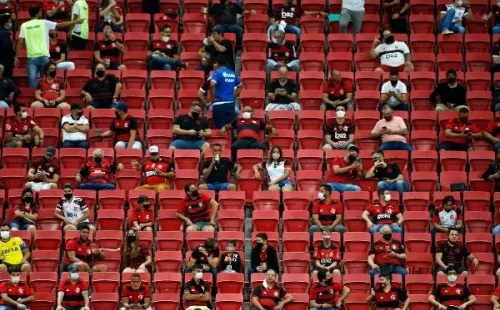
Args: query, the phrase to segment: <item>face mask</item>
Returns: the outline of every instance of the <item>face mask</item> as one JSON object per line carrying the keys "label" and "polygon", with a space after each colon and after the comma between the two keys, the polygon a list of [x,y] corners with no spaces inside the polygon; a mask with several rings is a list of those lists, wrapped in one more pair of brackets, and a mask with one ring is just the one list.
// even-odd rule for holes
{"label": "face mask", "polygon": [[194,278],[197,280],[201,280],[203,277],[203,273],[201,272],[197,272],[194,274]]}
{"label": "face mask", "polygon": [[333,283],[333,279],[331,278],[327,279],[326,278],[325,283],[328,285],[332,285]]}
{"label": "face mask", "polygon": [[68,193],[66,194],[64,194],[64,196],[66,200],[70,200],[72,198],[72,194]]}
{"label": "face mask", "polygon": [[170,38],[170,35],[164,35],[166,36],[162,36],[162,41],[164,42],[168,42]]}
{"label": "face mask", "polygon": [[70,279],[73,281],[75,281],[79,279],[79,274],[77,273],[70,273]]}
{"label": "face mask", "polygon": [[24,197],[23,200],[26,204],[30,204],[33,200],[33,197]]}
{"label": "face mask", "polygon": [[274,153],[273,152],[272,157],[274,160],[278,160],[280,158],[280,154],[278,153]]}
{"label": "face mask", "polygon": [[318,194],[318,199],[323,200],[325,199],[325,194],[320,192]]}
{"label": "face mask", "polygon": [[102,163],[103,158],[101,156],[98,156],[94,157],[94,161],[97,165],[98,164]]}
{"label": "face mask", "polygon": [[393,87],[396,87],[398,83],[397,79],[396,81],[391,80],[390,82]]}
{"label": "face mask", "polygon": [[96,72],[96,76],[99,77],[100,77],[100,78],[105,76],[105,71],[103,70],[97,70]]}
{"label": "face mask", "polygon": [[[5,29],[10,30],[12,29],[12,23],[9,23],[5,25]],[[2,3],[4,3],[8,2],[6,1],[4,2]]]}
{"label": "face mask", "polygon": [[130,244],[136,241],[136,236],[132,235],[128,236],[127,237],[127,243]]}
{"label": "face mask", "polygon": [[193,118],[194,119],[198,119],[200,115],[200,113],[198,112],[191,112],[191,114]]}
{"label": "face mask", "polygon": [[14,284],[18,284],[20,281],[20,276],[11,276],[11,283]]}
{"label": "face mask", "polygon": [[195,190],[191,192],[191,196],[196,197],[198,196],[198,190]]}
{"label": "face mask", "polygon": [[10,238],[10,232],[8,231],[4,231],[0,232],[0,238],[4,240],[6,240]]}
{"label": "face mask", "polygon": [[242,115],[243,118],[246,119],[250,119],[251,117],[251,113],[249,112],[244,112]]}
{"label": "face mask", "polygon": [[382,235],[383,239],[387,241],[391,240],[392,236],[392,233],[386,233]]}
{"label": "face mask", "polygon": [[336,115],[338,119],[339,118],[341,119],[345,117],[346,112],[342,110],[338,110],[340,111],[336,111]]}
{"label": "face mask", "polygon": [[355,161],[357,158],[355,155],[349,154],[348,159],[350,163],[351,161],[351,163]]}
{"label": "face mask", "polygon": [[387,44],[391,44],[395,42],[395,40],[394,36],[390,35],[389,36],[385,38],[384,42]]}
{"label": "face mask", "polygon": [[79,118],[83,116],[83,111],[81,111],[77,113],[77,117]]}
{"label": "face mask", "polygon": [[463,1],[459,0],[458,2],[457,0],[457,5],[460,7],[464,6],[463,5]]}
{"label": "face mask", "polygon": [[456,276],[458,275],[448,275],[447,277],[449,282],[451,283],[455,283],[456,282],[458,277]]}
{"label": "face mask", "polygon": [[149,209],[150,208],[150,204],[148,203],[149,204],[144,204],[143,207],[145,209]]}
{"label": "face mask", "polygon": [[447,79],[448,84],[452,85],[450,84],[455,84],[456,80],[456,78],[447,78]]}
{"label": "face mask", "polygon": [[271,42],[277,44],[279,40],[277,38],[273,37],[271,38]]}
{"label": "face mask", "polygon": [[21,117],[22,119],[26,119],[28,117],[28,113],[25,111],[21,113]]}
{"label": "face mask", "polygon": [[57,38],[58,36],[58,34],[56,33],[51,33],[49,34],[50,38]]}
{"label": "face mask", "polygon": [[54,70],[50,71],[49,71],[48,75],[53,78],[56,76],[56,71]]}
{"label": "face mask", "polygon": [[387,202],[391,200],[391,194],[384,194],[384,200]]}

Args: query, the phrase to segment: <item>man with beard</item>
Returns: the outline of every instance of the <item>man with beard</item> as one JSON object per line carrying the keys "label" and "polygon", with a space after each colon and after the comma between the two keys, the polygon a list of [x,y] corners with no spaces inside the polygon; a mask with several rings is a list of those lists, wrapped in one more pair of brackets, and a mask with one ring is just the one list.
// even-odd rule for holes
{"label": "man with beard", "polygon": [[343,156],[334,158],[332,164],[332,169],[334,174],[332,177],[333,182],[327,183],[330,185],[332,190],[342,193],[348,191],[361,191],[361,188],[353,183],[355,179],[363,177],[363,167],[361,161],[359,157],[359,151],[358,147],[351,143],[348,148],[348,152]]}
{"label": "man with beard", "polygon": [[25,186],[32,189],[34,192],[38,192],[41,190],[57,189],[58,185],[60,169],[59,165],[59,161],[56,156],[56,148],[52,147],[48,147],[45,152],[44,157],[38,161],[33,163],[28,172],[27,177],[28,181]]}
{"label": "man with beard", "polygon": [[471,143],[473,142],[475,138],[479,138],[483,136],[482,132],[472,123],[469,120],[469,109],[465,106],[459,109],[458,118],[450,119],[444,127],[445,131],[445,135],[442,139],[442,141],[439,145],[439,150],[460,151],[464,151],[466,152],[472,149]]}
{"label": "man with beard", "polygon": [[207,195],[199,192],[195,184],[189,183],[184,186],[184,190],[186,194],[186,198],[180,203],[176,214],[177,218],[184,222],[186,228],[186,232],[193,231],[202,231],[215,232],[216,228],[216,220],[219,204]]}
{"label": "man with beard", "polygon": [[65,247],[66,254],[64,261],[63,271],[70,272],[104,272],[107,270],[107,266],[102,264],[95,264],[95,259],[101,259],[104,257],[101,249],[97,248],[97,245],[90,239],[90,230],[87,224],[83,224],[79,226],[80,236],[73,239],[67,240]]}
{"label": "man with beard", "polygon": [[447,275],[448,283],[443,283],[437,285],[432,295],[428,296],[428,302],[439,310],[454,309],[470,309],[469,306],[473,305],[476,301],[476,297],[472,294],[469,288],[465,284],[456,283],[458,278],[457,271],[451,267],[447,271]]}
{"label": "man with beard", "polygon": [[[333,282],[330,272],[326,271],[319,271],[317,275],[318,277],[318,282],[311,288],[309,296],[311,310],[317,310],[321,309],[325,310],[329,310],[342,309],[343,301],[350,295],[350,289],[342,284],[337,282]],[[337,300],[337,295],[340,295]]]}
{"label": "man with beard", "polygon": [[410,303],[410,298],[408,297],[406,289],[402,288],[399,284],[391,282],[392,278],[390,275],[381,275],[379,278],[379,282],[375,286],[375,288],[367,299],[367,303],[371,303],[375,305],[375,309],[395,309],[408,310]]}
{"label": "man with beard", "polygon": [[468,273],[467,269],[466,260],[471,262],[474,268],[478,267],[479,262],[478,258],[471,254],[465,245],[464,245],[458,241],[459,233],[457,229],[451,228],[448,233],[448,241],[440,244],[436,252],[435,259],[438,269],[437,274],[445,274],[450,268],[455,270],[457,274],[467,277]]}
{"label": "man with beard", "polygon": [[463,227],[463,215],[460,206],[455,205],[455,199],[451,195],[445,197],[441,206],[437,206],[434,212],[433,221],[433,228],[431,228],[431,232],[434,233],[439,232],[448,233],[451,228],[454,228],[460,231]]}
{"label": "man with beard", "polygon": [[411,145],[407,141],[408,129],[402,117],[393,115],[394,113],[393,108],[389,104],[385,104],[382,110],[382,114],[383,118],[376,123],[371,133],[371,138],[379,139],[380,137],[382,143],[378,150],[380,151],[391,150],[405,150],[409,152],[413,150]]}

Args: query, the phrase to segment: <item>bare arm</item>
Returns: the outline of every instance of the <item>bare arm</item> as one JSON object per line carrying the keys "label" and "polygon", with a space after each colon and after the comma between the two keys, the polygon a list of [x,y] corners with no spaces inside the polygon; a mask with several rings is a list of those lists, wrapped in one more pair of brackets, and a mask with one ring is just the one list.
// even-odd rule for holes
{"label": "bare arm", "polygon": [[436,264],[440,266],[441,268],[445,269],[447,268],[447,264],[446,266],[442,260],[443,254],[444,253],[437,252],[435,256],[435,258]]}
{"label": "bare arm", "polygon": [[373,223],[371,219],[370,218],[370,214],[369,212],[365,210],[362,214],[361,217],[368,225],[368,226],[373,225]]}

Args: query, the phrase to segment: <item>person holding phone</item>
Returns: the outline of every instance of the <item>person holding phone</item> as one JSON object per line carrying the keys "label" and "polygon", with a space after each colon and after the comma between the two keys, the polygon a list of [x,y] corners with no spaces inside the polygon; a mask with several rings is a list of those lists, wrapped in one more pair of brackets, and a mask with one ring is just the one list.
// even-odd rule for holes
{"label": "person holding phone", "polygon": [[412,146],[407,141],[408,129],[402,117],[393,115],[394,113],[394,108],[389,104],[385,104],[382,109],[382,114],[383,118],[376,123],[371,133],[371,138],[379,139],[380,137],[382,143],[378,151],[393,150],[405,150],[409,152],[413,150]]}
{"label": "person holding phone", "polygon": [[293,81],[288,78],[288,67],[284,65],[279,68],[279,78],[271,82],[269,89],[267,91],[267,95],[268,103],[265,109],[266,112],[273,111],[281,111],[285,110],[290,111],[300,111],[301,107],[298,102],[298,92],[299,88],[297,84]]}
{"label": "person holding phone", "polygon": [[472,149],[472,144],[475,138],[479,138],[483,136],[483,134],[473,123],[469,121],[469,108],[465,106],[459,109],[458,118],[453,119],[449,120],[444,127],[445,129],[445,137],[443,137],[442,141],[439,145],[439,150],[462,151],[466,152]]}

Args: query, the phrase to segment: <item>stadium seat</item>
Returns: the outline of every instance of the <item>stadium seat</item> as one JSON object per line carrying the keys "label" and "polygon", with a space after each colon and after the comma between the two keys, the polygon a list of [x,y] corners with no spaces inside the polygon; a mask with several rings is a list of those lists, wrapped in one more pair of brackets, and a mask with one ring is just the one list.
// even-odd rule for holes
{"label": "stadium seat", "polygon": [[365,191],[360,191],[362,192],[344,192],[343,195],[343,201],[345,210],[357,210],[364,211],[371,200],[370,197],[370,193]]}
{"label": "stadium seat", "polygon": [[254,165],[258,164],[263,162],[263,152],[264,151],[260,150],[241,149],[237,151],[237,163],[245,170],[252,170]]}
{"label": "stadium seat", "polygon": [[182,274],[177,272],[159,272],[155,273],[154,282],[155,288],[155,292],[162,293],[173,293],[180,294],[182,287]]}
{"label": "stadium seat", "polygon": [[467,89],[469,91],[486,91],[490,90],[490,86],[491,82],[489,76],[485,76],[483,72],[467,72],[465,76]]}
{"label": "stadium seat", "polygon": [[367,232],[346,232],[344,235],[344,240],[343,242],[346,252],[367,252],[371,244],[371,235]]}
{"label": "stadium seat", "polygon": [[282,192],[283,196],[284,210],[309,210],[309,207],[311,199],[310,193],[306,191],[292,191],[290,192]]}
{"label": "stadium seat", "polygon": [[343,277],[343,284],[351,290],[351,293],[365,293],[365,294],[370,291],[371,283],[370,279],[370,275],[366,274],[345,274]]}
{"label": "stadium seat", "polygon": [[243,251],[244,249],[244,239],[245,241],[244,232],[242,231],[238,232],[232,231],[219,231],[217,238],[217,241],[220,249],[226,249],[228,241],[232,240],[235,241],[235,250],[238,251]]}
{"label": "stadium seat", "polygon": [[[86,153],[87,153],[85,149],[77,148],[61,148],[59,151],[59,161],[62,169],[77,169],[82,167],[86,160]],[[5,158],[5,149],[3,153]]]}
{"label": "stadium seat", "polygon": [[2,164],[3,168],[20,169],[27,169],[28,163],[30,157],[28,148],[4,148],[2,154]]}
{"label": "stadium seat", "polygon": [[486,233],[491,231],[492,218],[490,212],[474,211],[467,211],[464,215],[464,224],[467,232],[478,233],[482,232]]}
{"label": "stadium seat", "polygon": [[432,91],[433,90],[414,90],[410,92],[410,103],[412,107],[413,111],[434,111],[435,107],[431,104],[429,98]]}
{"label": "stadium seat", "polygon": [[224,294],[242,294],[244,283],[244,274],[240,273],[220,273],[217,277],[217,293]]}
{"label": "stadium seat", "polygon": [[328,71],[330,71],[334,68],[340,71],[352,71],[353,62],[352,53],[350,52],[330,52],[327,56],[328,67]]}
{"label": "stadium seat", "polygon": [[467,184],[467,175],[465,171],[459,171],[449,171],[441,172],[440,175],[440,179],[441,191],[451,191],[451,185],[455,183],[463,183]]}
{"label": "stadium seat", "polygon": [[344,255],[343,259],[344,263],[345,271],[346,274],[360,274],[367,273],[368,271],[368,266],[366,262],[367,257],[367,253],[365,252],[345,252]]}
{"label": "stadium seat", "polygon": [[156,241],[157,249],[161,251],[181,251],[183,244],[183,239],[184,237],[182,231],[158,231],[156,234]]}
{"label": "stadium seat", "polygon": [[254,210],[252,213],[252,219],[254,231],[265,232],[277,231],[278,229],[279,215],[278,211],[270,210]]}
{"label": "stadium seat", "polygon": [[26,170],[24,169],[17,169],[5,168],[1,170],[0,171],[0,182],[4,189],[8,190],[11,189],[20,188],[24,188],[26,175]]}
{"label": "stadium seat", "polygon": [[434,29],[435,25],[435,18],[433,14],[434,10],[428,11],[422,14],[411,14],[409,21],[410,26],[412,33],[417,34],[433,34]]}
{"label": "stadium seat", "polygon": [[463,203],[465,211],[488,211],[490,206],[490,193],[486,192],[474,191],[464,191],[463,194]]}
{"label": "stadium seat", "polygon": [[110,293],[117,292],[120,287],[120,273],[116,272],[100,272],[92,275],[92,279],[91,283],[92,291],[98,293]]}
{"label": "stadium seat", "polygon": [[450,69],[453,69],[457,71],[462,71],[463,66],[463,62],[462,55],[460,54],[444,53],[442,53],[437,55],[437,67],[439,71],[446,71]]}
{"label": "stadium seat", "polygon": [[381,81],[380,76],[372,74],[374,73],[372,72],[365,72],[361,71],[356,73],[355,80],[356,86],[356,90],[372,90],[372,91],[380,89],[380,85]]}
{"label": "stadium seat", "polygon": [[406,288],[410,294],[430,294],[433,288],[434,280],[432,274],[409,274],[405,276],[405,280]]}
{"label": "stadium seat", "polygon": [[424,53],[430,53],[434,54],[435,48],[435,37],[433,34],[429,33],[412,33],[412,38],[410,46],[413,53],[417,54]]}
{"label": "stadium seat", "polygon": [[60,263],[59,261],[60,253],[60,249],[56,250],[33,250],[31,260],[33,271],[36,272],[58,272]]}
{"label": "stadium seat", "polygon": [[491,296],[491,295],[495,289],[495,275],[480,275],[472,274],[467,277],[467,283],[472,295],[482,295]]}
{"label": "stadium seat", "polygon": [[285,130],[293,130],[295,127],[295,123],[296,113],[293,111],[270,111],[268,114],[269,121],[272,126],[277,130],[279,131],[284,129]]}
{"label": "stadium seat", "polygon": [[440,150],[439,155],[440,159],[441,171],[464,171],[467,160],[467,155],[465,152],[455,151]]}
{"label": "stadium seat", "polygon": [[428,294],[412,294],[407,297],[410,299],[411,309],[420,310],[431,310],[433,309],[432,305],[428,302]]}
{"label": "stadium seat", "polygon": [[199,244],[204,244],[205,240],[209,238],[214,238],[214,232],[204,231],[187,231],[185,235],[186,235],[186,244],[188,248],[188,249],[192,249],[197,246],[201,245]]}
{"label": "stadium seat", "polygon": [[262,34],[266,33],[266,32],[268,28],[268,21],[269,17],[267,15],[267,10],[265,14],[248,15],[244,20],[244,30],[245,34],[254,33]]}
{"label": "stadium seat", "polygon": [[297,171],[296,176],[297,190],[304,191],[313,191],[317,189],[321,183],[322,181],[322,171],[310,170],[301,170]]}
{"label": "stadium seat", "polygon": [[283,252],[283,269],[285,273],[308,273],[309,269],[310,254],[306,252]]}
{"label": "stadium seat", "polygon": [[306,210],[289,210],[283,212],[283,231],[288,233],[289,232],[307,232],[309,225],[309,212]]}
{"label": "stadium seat", "polygon": [[[426,231],[422,233],[416,233],[406,232],[405,237],[405,241],[404,243],[407,251],[412,252],[423,253],[430,252],[432,244],[432,237],[430,233]],[[411,212],[410,210],[406,212]],[[419,212],[421,211],[416,211]]]}
{"label": "stadium seat", "polygon": [[57,272],[30,272],[30,279],[29,283],[31,288],[32,288],[34,293],[47,293],[54,292],[58,284],[58,279]]}
{"label": "stadium seat", "polygon": [[448,35],[438,34],[437,37],[438,46],[440,54],[445,53],[457,53],[461,55],[461,54],[463,47],[463,35],[456,34]]}
{"label": "stadium seat", "polygon": [[150,17],[148,14],[142,13],[128,13],[126,16],[125,24],[127,29],[127,32],[136,32],[147,33],[149,32],[150,22]]}
{"label": "stadium seat", "polygon": [[346,33],[330,33],[327,38],[328,42],[328,47],[330,52],[348,52],[352,53],[354,39],[352,34]]}
{"label": "stadium seat", "polygon": [[406,262],[406,266],[410,274],[432,274],[433,262],[432,253],[428,252],[424,253],[417,253],[412,252],[408,257]]}
{"label": "stadium seat", "polygon": [[243,209],[239,210],[235,210],[229,209],[231,210],[218,210],[218,217],[219,229],[222,231],[243,231],[244,224],[245,218]]}
{"label": "stadium seat", "polygon": [[54,293],[52,292],[34,292],[34,301],[32,301],[29,305],[31,310],[32,309],[53,309],[56,305],[56,297]]}
{"label": "stadium seat", "polygon": [[243,86],[243,88],[249,90],[247,89],[265,90],[266,84],[266,79],[265,72],[259,71],[242,71],[241,74],[240,78],[242,82]]}
{"label": "stadium seat", "polygon": [[288,293],[290,293],[294,294],[306,292],[309,284],[309,276],[306,272],[306,274],[302,274],[284,273],[282,276],[282,281],[281,281],[283,286]]}
{"label": "stadium seat", "polygon": [[301,150],[299,149],[297,153],[297,157],[299,169],[304,170],[321,170],[323,162],[323,152],[320,150]]}
{"label": "stadium seat", "polygon": [[40,250],[55,250],[60,248],[62,243],[62,235],[61,231],[36,230],[34,237],[34,241],[35,249]]}
{"label": "stadium seat", "polygon": [[411,116],[411,120],[412,130],[436,130],[437,121],[436,114],[434,111],[412,111]]}
{"label": "stadium seat", "polygon": [[267,40],[267,35],[264,33],[245,33],[242,40],[243,44],[243,51],[244,53],[249,52],[266,52]]}
{"label": "stadium seat", "polygon": [[415,72],[410,75],[411,90],[434,90],[436,83],[436,77],[434,72]]}
{"label": "stadium seat", "polygon": [[468,269],[471,275],[472,274],[477,274],[488,275],[493,274],[493,271],[495,267],[495,260],[496,260],[493,254],[494,253],[474,253],[474,254],[478,259],[481,263],[477,266],[479,267],[473,268],[469,263],[469,267]]}
{"label": "stadium seat", "polygon": [[379,145],[379,140],[372,138],[370,134],[371,134],[371,130],[356,130],[355,133],[355,138],[356,144],[359,148],[363,150],[372,151],[378,149]]}
{"label": "stadium seat", "polygon": [[227,209],[241,209],[245,202],[245,193],[241,191],[234,192],[234,191],[230,192],[224,191],[223,192],[219,192],[218,201],[220,210]]}
{"label": "stadium seat", "polygon": [[366,222],[360,218],[363,211],[353,210],[346,210],[344,214],[344,222],[348,232],[365,232],[367,231]]}
{"label": "stadium seat", "polygon": [[301,29],[305,35],[306,34],[322,33],[324,32],[325,24],[325,20],[322,18],[318,18],[318,16],[316,15],[302,15],[301,18],[300,23]]}
{"label": "stadium seat", "polygon": [[491,58],[489,53],[473,52],[468,52],[466,55],[466,59],[465,59],[468,73],[469,72],[488,72],[491,64]]}
{"label": "stadium seat", "polygon": [[302,52],[299,57],[300,61],[301,70],[306,72],[310,71],[317,72],[324,72],[325,62],[324,52]]}
{"label": "stadium seat", "polygon": [[123,226],[124,220],[124,210],[107,210],[101,209],[98,214],[97,223],[98,229],[107,230],[121,230]]}
{"label": "stadium seat", "polygon": [[467,233],[465,237],[465,243],[469,251],[476,253],[484,253],[491,252],[491,251],[493,247],[493,242],[491,233],[487,232],[489,233]]}
{"label": "stadium seat", "polygon": [[492,97],[491,92],[479,91],[474,91],[472,90],[467,92],[467,100],[470,106],[472,111],[489,111],[491,107]]}
{"label": "stadium seat", "polygon": [[182,263],[182,251],[157,251],[155,254],[155,262],[156,272],[174,272],[179,273]]}
{"label": "stadium seat", "polygon": [[484,180],[482,177],[483,172],[479,171],[469,172],[469,190],[474,191],[486,191],[493,195],[494,192],[494,185],[492,182]]}
{"label": "stadium seat", "polygon": [[129,31],[125,33],[124,40],[124,45],[126,46],[127,50],[134,51],[146,51],[149,45],[149,35],[148,33],[136,32],[131,32]]}
{"label": "stadium seat", "polygon": [[119,304],[119,294],[117,293],[98,293],[94,292],[92,293],[91,304],[92,308],[96,309],[111,310],[117,309]]}
{"label": "stadium seat", "polygon": [[298,114],[298,120],[299,130],[317,130],[319,131],[323,129],[324,125],[324,115],[325,114],[320,111],[300,111],[302,112]]}
{"label": "stadium seat", "polygon": [[176,172],[176,177],[174,180],[175,188],[178,189],[183,189],[186,184],[191,183],[195,184],[196,185],[198,184],[199,174],[197,169],[181,169]]}
{"label": "stadium seat", "polygon": [[197,150],[185,150],[179,149],[174,151],[174,162],[177,170],[178,169],[191,169],[198,166],[200,162],[200,152]]}
{"label": "stadium seat", "polygon": [[416,130],[411,132],[411,142],[415,151],[425,151],[436,150],[437,140],[436,132],[433,130]]}
{"label": "stadium seat", "polygon": [[310,238],[308,232],[286,232],[283,236],[283,251],[292,252],[299,252],[308,251]]}
{"label": "stadium seat", "polygon": [[266,61],[266,54],[263,52],[244,52],[246,53],[242,53],[241,60],[242,70],[263,71],[265,67]]}
{"label": "stadium seat", "polygon": [[412,175],[411,185],[414,191],[434,192],[436,190],[437,184],[437,173],[435,172],[413,172]]}
{"label": "stadium seat", "polygon": [[[174,85],[176,80],[176,76],[175,72],[171,71],[151,71],[151,75],[150,77],[151,81],[151,85],[150,96],[152,95],[151,92],[153,90],[164,92],[170,89]],[[163,107],[166,108],[170,108],[168,107]]]}

